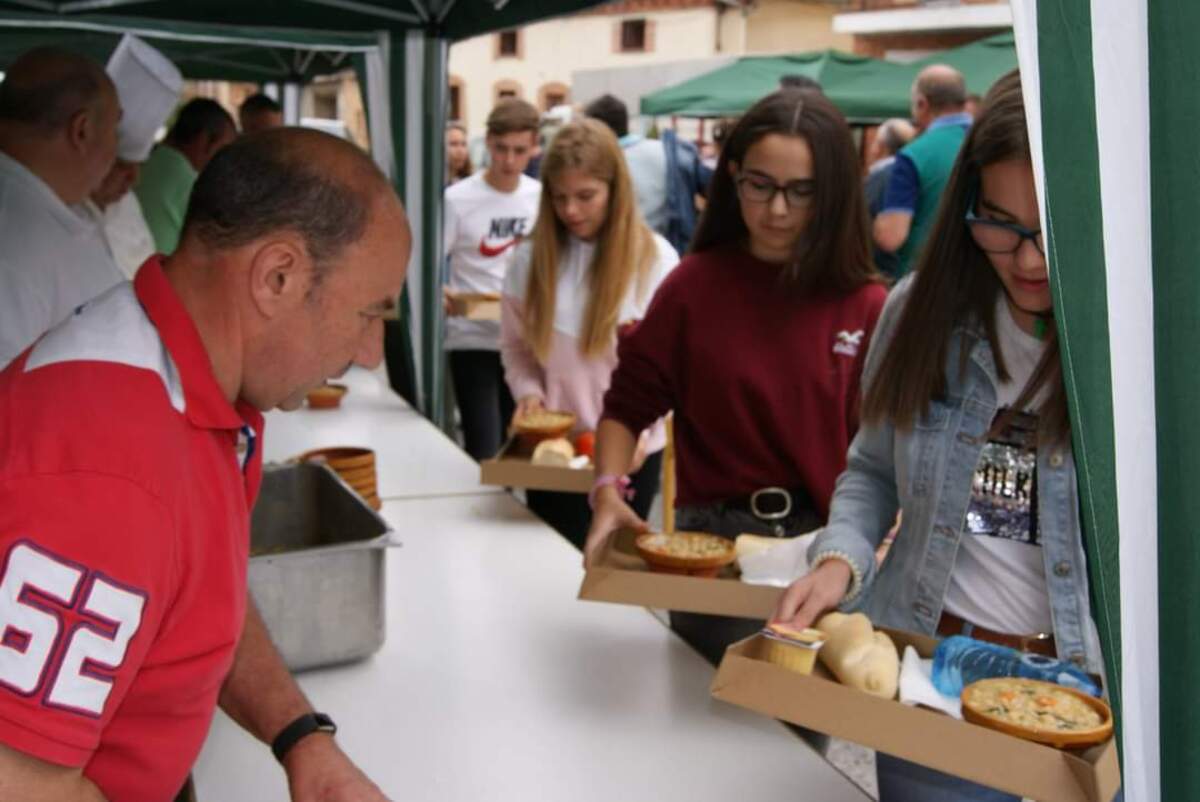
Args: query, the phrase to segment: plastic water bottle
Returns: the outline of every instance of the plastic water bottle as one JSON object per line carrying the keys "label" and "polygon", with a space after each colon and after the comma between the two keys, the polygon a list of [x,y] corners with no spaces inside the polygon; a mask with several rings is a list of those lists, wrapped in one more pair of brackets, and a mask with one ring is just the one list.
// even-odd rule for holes
{"label": "plastic water bottle", "polygon": [[1101,690],[1087,674],[1071,663],[1039,655],[1025,653],[1000,645],[979,641],[959,634],[943,639],[934,652],[932,680],[937,690],[944,695],[955,698],[960,696],[964,687],[980,679],[996,677],[1017,677],[1040,680],[1074,688],[1097,697],[1101,695]]}

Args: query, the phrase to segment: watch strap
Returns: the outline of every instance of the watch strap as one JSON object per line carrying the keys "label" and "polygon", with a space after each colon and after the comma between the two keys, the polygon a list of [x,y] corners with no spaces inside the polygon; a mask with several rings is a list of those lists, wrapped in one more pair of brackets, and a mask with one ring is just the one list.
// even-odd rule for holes
{"label": "watch strap", "polygon": [[272,752],[277,760],[282,762],[285,756],[295,744],[303,738],[316,732],[324,732],[332,735],[336,733],[337,729],[336,725],[328,715],[321,713],[313,712],[302,715],[288,725],[276,736],[271,745]]}

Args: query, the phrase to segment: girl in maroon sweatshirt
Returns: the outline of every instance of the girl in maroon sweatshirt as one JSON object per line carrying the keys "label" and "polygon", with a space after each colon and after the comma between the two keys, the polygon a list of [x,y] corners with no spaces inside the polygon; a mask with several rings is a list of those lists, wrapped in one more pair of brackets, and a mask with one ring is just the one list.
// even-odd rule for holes
{"label": "girl in maroon sweatshirt", "polygon": [[[690,253],[661,285],[640,324],[622,339],[597,438],[597,479],[591,495],[594,511],[584,558],[589,562],[612,531],[621,526],[647,529],[623,498],[638,433],[673,409],[677,448],[678,494],[676,520],[679,528],[733,536],[747,532],[789,537],[815,529],[824,523],[836,478],[844,468],[846,450],[856,430],[860,374],[867,345],[887,292],[872,264],[858,158],[845,119],[821,93],[808,90],[782,90],[762,99],[740,119],[722,152]],[[672,626],[715,664],[727,644],[758,629],[760,621],[672,613]]]}

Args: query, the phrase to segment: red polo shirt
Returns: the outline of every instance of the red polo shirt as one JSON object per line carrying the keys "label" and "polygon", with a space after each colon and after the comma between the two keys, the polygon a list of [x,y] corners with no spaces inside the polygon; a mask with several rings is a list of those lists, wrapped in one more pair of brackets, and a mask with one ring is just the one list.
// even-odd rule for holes
{"label": "red polo shirt", "polygon": [[249,515],[260,480],[262,415],[245,404],[231,404],[222,394],[195,326],[165,277],[157,258],[143,266],[134,284],[122,284],[79,309],[0,373],[0,742],[53,764],[77,766],[113,801],[162,802],[178,792],[201,747],[240,635],[245,613]]}

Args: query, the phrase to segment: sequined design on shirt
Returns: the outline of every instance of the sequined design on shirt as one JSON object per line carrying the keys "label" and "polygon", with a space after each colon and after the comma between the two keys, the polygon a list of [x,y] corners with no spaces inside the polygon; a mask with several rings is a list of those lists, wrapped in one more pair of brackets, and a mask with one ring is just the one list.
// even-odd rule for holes
{"label": "sequined design on shirt", "polygon": [[[970,505],[967,512],[966,531],[974,535],[996,537],[1032,545],[1040,545],[1037,521],[1037,416],[1025,413],[1014,415],[1001,432],[984,446],[973,479]],[[1008,410],[1001,410],[998,415],[1005,415]]]}

